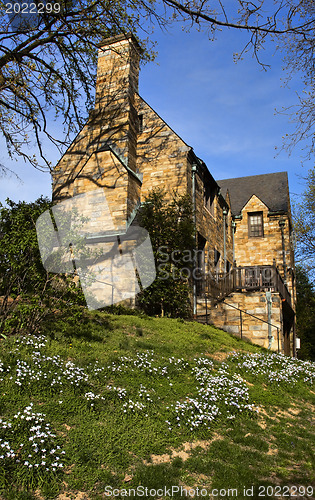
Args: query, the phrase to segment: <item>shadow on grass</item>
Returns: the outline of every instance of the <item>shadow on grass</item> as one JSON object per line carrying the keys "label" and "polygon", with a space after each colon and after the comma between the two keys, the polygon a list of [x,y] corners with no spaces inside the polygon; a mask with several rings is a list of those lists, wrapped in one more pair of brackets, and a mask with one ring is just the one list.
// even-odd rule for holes
{"label": "shadow on grass", "polygon": [[[101,342],[105,339],[109,332],[114,330],[110,317],[95,312],[91,312],[80,308],[75,308],[70,311],[52,314],[45,319],[42,324],[41,332],[52,339],[61,338],[69,339],[76,338],[87,341]],[[51,327],[53,323],[53,330]]]}

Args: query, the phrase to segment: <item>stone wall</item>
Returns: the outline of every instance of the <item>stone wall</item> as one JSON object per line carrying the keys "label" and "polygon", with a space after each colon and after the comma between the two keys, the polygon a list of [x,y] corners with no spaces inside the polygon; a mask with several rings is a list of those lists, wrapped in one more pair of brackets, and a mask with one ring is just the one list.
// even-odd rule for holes
{"label": "stone wall", "polygon": [[[205,272],[213,274],[217,272],[224,272],[224,224],[223,209],[229,210],[222,201],[217,192],[214,198],[212,214],[205,206],[204,201],[204,185],[208,179],[197,174],[196,179],[196,227],[199,234],[206,240],[205,253]],[[231,231],[229,229],[230,216],[228,211],[225,221],[226,251],[226,258],[232,266],[233,262],[233,257]],[[220,258],[215,269],[214,262],[214,253],[216,249],[220,254]]]}
{"label": "stone wall", "polygon": [[[137,101],[138,112],[141,117],[142,129],[138,137],[137,162],[137,169],[144,176],[141,191],[142,202],[152,189],[163,188],[166,192],[167,197],[170,201],[175,193],[182,195],[188,193],[192,198],[192,170],[193,162],[190,156],[191,149],[160,117],[145,101],[138,96]],[[213,214],[205,206],[204,199],[205,183],[211,182],[210,175],[205,175],[205,168],[198,167],[195,178],[196,206],[196,228],[199,235],[207,241],[204,249],[205,271],[213,271],[214,249],[220,251],[221,257],[217,270],[223,272],[224,268],[223,255],[223,211],[224,205],[218,196],[217,191],[214,201]],[[231,230],[229,230],[230,216],[229,214],[226,220],[226,246],[227,260],[233,263]]]}
{"label": "stone wall", "polygon": [[[294,260],[292,240],[291,237],[290,214],[280,215],[276,215],[270,214],[268,208],[257,196],[253,195],[242,211],[242,219],[235,219],[236,224],[235,239],[235,259],[238,266],[272,265],[274,260],[283,278],[284,278],[283,256],[282,245],[282,237],[281,228],[279,222],[283,221],[283,226],[287,272],[287,284],[291,295],[293,291],[292,280],[294,265]],[[248,214],[251,212],[263,212],[263,237],[250,237],[248,229]]]}
{"label": "stone wall", "polygon": [[[229,304],[257,317],[261,320],[268,321],[268,312],[265,292],[248,292],[246,293],[233,293],[222,302],[208,309],[209,318],[209,322],[222,329],[239,337],[241,337],[240,311],[229,306]],[[250,341],[267,349],[269,345],[268,330],[269,325],[242,312],[242,339]],[[276,326],[271,328],[272,341],[271,344],[271,350],[278,351],[277,326],[279,329],[279,339],[280,351],[283,352],[284,346],[284,340],[282,332],[282,310],[281,299],[277,293],[271,293],[272,302],[271,307],[271,323]],[[205,314],[204,302],[199,305],[199,311],[203,310]]]}
{"label": "stone wall", "polygon": [[188,189],[188,153],[191,149],[159,116],[140,96],[137,96],[136,102],[139,118],[141,121],[141,130],[138,135],[137,144],[137,169],[143,176],[143,182],[141,192],[141,200],[144,201],[146,197],[152,189],[163,188],[165,191],[168,199],[171,200],[174,193],[182,195],[187,193]]}

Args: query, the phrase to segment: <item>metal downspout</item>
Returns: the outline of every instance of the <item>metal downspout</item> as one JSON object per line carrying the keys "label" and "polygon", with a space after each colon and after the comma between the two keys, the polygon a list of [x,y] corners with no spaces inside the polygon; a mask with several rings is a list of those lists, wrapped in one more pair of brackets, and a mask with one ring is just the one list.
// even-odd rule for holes
{"label": "metal downspout", "polygon": [[232,223],[232,240],[233,256],[233,265],[235,261],[235,238],[236,224],[233,220]]}
{"label": "metal downspout", "polygon": [[280,230],[281,230],[282,242],[282,246],[283,262],[284,280],[285,284],[287,284],[287,273],[286,262],[285,247],[284,230],[285,222],[282,218],[279,222]]}
{"label": "metal downspout", "polygon": [[[196,218],[196,179],[197,165],[193,163],[192,168],[192,190],[193,212],[193,221],[195,233],[195,249],[197,249],[197,241]],[[196,280],[196,267],[197,269],[196,256],[197,252],[194,252],[193,269],[193,316],[196,320],[197,312],[197,301]]]}
{"label": "metal downspout", "polygon": [[223,236],[224,254],[223,256],[224,260],[224,273],[226,273],[227,269],[226,251],[226,222],[227,210],[225,209],[223,209]]}
{"label": "metal downspout", "polygon": [[266,295],[267,308],[268,318],[268,349],[271,349],[273,338],[272,334],[271,321],[271,317],[272,301],[271,292],[267,290]]}
{"label": "metal downspout", "polygon": [[293,346],[292,353],[294,358],[297,358],[296,340],[296,336],[295,319],[294,317],[293,324]]}

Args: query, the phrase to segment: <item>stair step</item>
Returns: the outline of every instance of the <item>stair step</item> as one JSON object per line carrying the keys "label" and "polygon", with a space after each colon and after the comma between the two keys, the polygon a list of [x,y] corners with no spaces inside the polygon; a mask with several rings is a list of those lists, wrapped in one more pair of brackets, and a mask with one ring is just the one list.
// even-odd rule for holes
{"label": "stair step", "polygon": [[203,324],[208,324],[210,323],[209,318],[208,316],[208,320],[207,322],[207,317],[204,313],[204,315],[197,315],[196,321]]}

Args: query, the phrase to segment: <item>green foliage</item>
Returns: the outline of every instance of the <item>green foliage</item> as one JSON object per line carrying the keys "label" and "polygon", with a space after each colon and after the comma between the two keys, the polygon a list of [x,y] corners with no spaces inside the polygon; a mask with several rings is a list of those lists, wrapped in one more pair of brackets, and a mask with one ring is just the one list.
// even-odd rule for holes
{"label": "green foliage", "polygon": [[36,220],[45,211],[51,207],[51,201],[42,197],[32,203],[20,202],[16,203],[8,199],[6,200],[7,206],[0,204],[0,333],[4,335],[15,332],[23,331],[34,332],[38,331],[41,321],[49,311],[65,307],[69,303],[83,303],[83,295],[80,289],[76,288],[71,278],[49,274],[44,268],[41,261],[36,232]]}
{"label": "green foliage", "polygon": [[315,295],[314,286],[310,281],[308,274],[301,266],[297,266],[296,269],[297,303],[296,311],[297,323],[297,335],[301,340],[301,348],[298,352],[298,358],[305,359],[315,360]]}
{"label": "green foliage", "polygon": [[[0,331],[6,333],[20,330],[27,327],[34,331],[37,320],[41,313],[41,301],[36,295],[44,286],[48,279],[47,274],[41,263],[36,234],[35,226],[38,216],[50,206],[48,199],[41,198],[33,203],[22,202],[16,203],[8,199],[6,207],[0,204],[0,236],[1,240],[0,253],[0,294],[1,298],[0,311],[1,316],[0,323]],[[28,296],[28,302],[23,301]]]}
{"label": "green foliage", "polygon": [[0,293],[4,294],[5,291],[10,290],[10,295],[18,296],[22,292],[28,292],[33,291],[37,286],[39,279],[42,283],[46,278],[46,272],[41,264],[35,228],[37,217],[51,206],[51,202],[47,199],[41,197],[33,203],[20,202],[16,203],[8,199],[6,201],[7,207],[0,204],[0,235],[1,239],[0,258],[0,270],[1,274]]}
{"label": "green foliage", "polygon": [[145,312],[152,315],[165,315],[175,317],[189,317],[191,313],[191,307],[190,288],[193,265],[194,245],[195,247],[192,205],[189,195],[180,196],[175,194],[171,202],[166,202],[166,192],[160,189],[151,190],[142,208],[140,218],[141,226],[147,229],[150,235],[155,260],[157,276],[152,285],[138,295],[138,302]]}
{"label": "green foliage", "polygon": [[315,213],[315,169],[313,169],[308,172],[306,179],[306,188],[303,194],[303,197],[301,202],[295,206],[294,221],[294,226],[297,242],[297,250],[296,254],[298,261],[303,261],[306,270],[312,273],[315,268],[315,227],[314,223]]}
{"label": "green foliage", "polygon": [[[36,497],[57,498],[60,493],[70,497],[79,490],[90,499],[102,498],[106,486],[123,490],[142,486],[149,489],[182,484],[195,488],[239,488],[238,498],[242,498],[243,488],[265,484],[267,478],[274,477],[276,484],[313,484],[314,477],[312,464],[314,460],[312,415],[314,400],[311,381],[298,383],[288,392],[283,376],[279,383],[285,390],[275,392],[275,385],[267,375],[272,371],[281,372],[287,365],[286,374],[294,383],[293,365],[314,373],[314,364],[272,354],[278,367],[270,366],[267,353],[258,347],[236,339],[226,333],[212,327],[174,319],[115,315],[97,311],[83,311],[81,318],[77,316],[79,335],[74,326],[73,315],[47,318],[43,336],[12,336],[0,342],[0,496],[5,500],[28,498],[36,491]],[[203,414],[197,407],[202,403],[211,406],[219,403],[221,414],[211,421],[202,423]],[[228,356],[223,363],[216,361],[223,352],[240,349],[239,356]],[[188,426],[185,411],[190,403],[194,427]],[[244,411],[248,398],[259,413]],[[206,331],[209,337],[202,338]]]}
{"label": "green foliage", "polygon": [[306,188],[301,202],[295,206],[294,221],[294,225],[297,242],[297,250],[296,254],[297,260],[304,264],[296,266],[297,306],[296,312],[297,322],[297,334],[301,339],[301,348],[298,354],[302,359],[315,359],[315,293],[313,284],[315,277],[314,273],[315,267],[315,227],[314,223],[315,215],[315,169],[311,169],[308,173],[306,180]]}
{"label": "green foliage", "polygon": [[141,485],[143,489],[143,495],[141,491],[142,498],[148,499],[153,497],[149,494],[149,490],[158,490],[162,488],[162,491],[172,491],[173,486],[172,498],[177,499],[182,498],[180,491],[180,487],[174,488],[174,486],[179,484],[181,473],[181,467],[182,463],[179,459],[175,459],[171,464],[158,464],[149,466],[139,466],[137,469],[130,488],[135,488],[139,485]]}
{"label": "green foliage", "polygon": [[34,412],[33,403],[30,403],[27,407],[15,414],[12,419],[0,419],[0,447],[2,454],[0,456],[1,464],[0,471],[1,483],[7,486],[14,480],[18,479],[18,483],[24,486],[34,488],[38,485],[41,486],[55,481],[58,475],[60,475],[60,469],[64,467],[62,460],[65,453],[61,448],[49,424],[45,420],[45,415],[39,412]]}
{"label": "green foliage", "polygon": [[119,303],[120,304],[115,304],[108,306],[105,307],[101,309],[102,311],[107,312],[111,314],[123,315],[127,315],[140,316],[145,314],[141,311],[130,307],[127,307]]}

